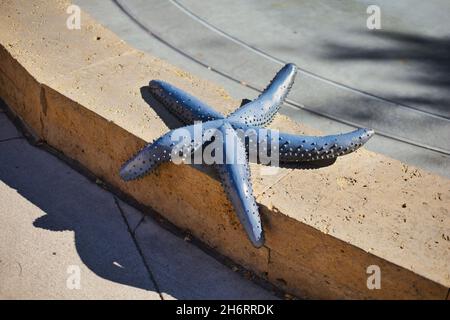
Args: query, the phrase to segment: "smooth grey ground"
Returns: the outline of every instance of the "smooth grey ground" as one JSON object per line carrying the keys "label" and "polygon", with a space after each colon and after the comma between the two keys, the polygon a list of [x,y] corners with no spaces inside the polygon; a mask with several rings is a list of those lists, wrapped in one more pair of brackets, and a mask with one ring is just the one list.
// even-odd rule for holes
{"label": "smooth grey ground", "polygon": [[[272,294],[236,273],[190,243],[164,229],[154,221],[89,180],[52,155],[39,148],[31,146],[0,109],[0,223],[2,227],[0,234],[0,298],[7,299],[223,299],[275,299]],[[70,286],[73,269],[72,265],[80,270],[80,290]]]}
{"label": "smooth grey ground", "polygon": [[[385,0],[369,1],[361,0],[335,1],[219,1],[173,0],[169,1],[141,0],[114,0],[98,2],[75,0],[81,7],[132,45],[202,77],[222,84],[234,97],[253,98],[259,93],[252,88],[262,89],[284,62],[294,62],[301,68],[290,96],[292,104],[284,105],[281,112],[300,122],[321,130],[327,134],[351,130],[355,126],[373,127],[379,134],[367,144],[367,148],[445,176],[450,176],[450,125],[450,90],[449,31],[450,3],[442,0],[423,2],[415,0],[390,2]],[[382,30],[371,31],[366,28],[367,8],[370,3],[380,5],[382,15]]]}

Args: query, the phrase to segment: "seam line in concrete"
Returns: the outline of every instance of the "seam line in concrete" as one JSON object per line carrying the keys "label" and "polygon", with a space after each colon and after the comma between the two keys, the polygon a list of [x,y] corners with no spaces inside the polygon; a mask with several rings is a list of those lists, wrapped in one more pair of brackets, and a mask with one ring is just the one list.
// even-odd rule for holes
{"label": "seam line in concrete", "polygon": [[[46,95],[45,88],[43,85],[40,85],[40,103],[43,115],[45,116],[47,115],[47,111],[48,107]],[[41,120],[42,122],[42,119]]]}
{"label": "seam line in concrete", "polygon": [[7,142],[15,140],[24,139],[24,137],[20,136],[16,137],[14,137],[0,140],[0,143]]}
{"label": "seam line in concrete", "polygon": [[271,262],[271,248],[266,245],[262,246],[265,248],[266,248],[267,252],[267,264],[269,265]]}
{"label": "seam line in concrete", "polygon": [[142,223],[145,219],[145,217],[143,214],[140,220],[132,231],[132,235],[134,236],[136,234],[137,230]]}
{"label": "seam line in concrete", "polygon": [[275,181],[271,184],[267,186],[258,194],[254,197],[257,199],[263,194],[274,186],[276,185],[287,176],[294,172],[293,171],[292,169],[289,169],[286,173],[282,175]]}
{"label": "seam line in concrete", "polygon": [[89,70],[90,69],[117,59],[123,58],[122,57],[130,55],[134,53],[138,53],[139,51],[135,49],[131,49],[119,54],[116,56],[107,58],[88,65],[83,67],[77,68],[73,70],[66,74],[62,74],[56,77],[55,79],[63,78],[69,76],[67,75],[72,75],[77,72]]}
{"label": "seam line in concrete", "polygon": [[259,194],[256,198],[257,200],[261,200],[259,198],[266,192],[273,188],[274,187],[279,184],[289,176],[295,172],[292,170],[286,173],[286,174],[282,176],[271,185],[264,189],[264,191]]}
{"label": "seam line in concrete", "polygon": [[39,120],[41,127],[40,126],[41,134],[40,132],[41,137],[45,137],[45,122],[44,117],[46,117],[47,113],[47,107],[48,109],[46,94],[45,90],[45,86],[41,83],[39,83],[40,90],[39,105],[41,109],[42,113],[41,111],[39,115]]}
{"label": "seam line in concrete", "polygon": [[114,201],[122,217],[130,235],[141,258],[149,276],[151,281],[153,284],[161,300],[164,300],[164,298],[153,274],[150,267],[146,261],[143,254],[142,250],[131,229],[129,224],[125,216],[125,214],[121,206],[120,205],[119,201],[114,195],[113,197]]}

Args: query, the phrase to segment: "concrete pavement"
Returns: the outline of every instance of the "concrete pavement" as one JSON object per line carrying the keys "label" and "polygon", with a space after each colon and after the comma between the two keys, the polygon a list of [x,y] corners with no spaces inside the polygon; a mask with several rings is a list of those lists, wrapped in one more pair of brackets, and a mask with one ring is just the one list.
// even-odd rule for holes
{"label": "concrete pavement", "polygon": [[2,227],[0,234],[0,298],[5,299],[205,299],[274,299],[273,295],[228,268],[196,247],[162,228],[149,217],[144,217],[141,212],[128,205],[86,178],[52,155],[29,144],[4,113],[0,111],[0,223]]}

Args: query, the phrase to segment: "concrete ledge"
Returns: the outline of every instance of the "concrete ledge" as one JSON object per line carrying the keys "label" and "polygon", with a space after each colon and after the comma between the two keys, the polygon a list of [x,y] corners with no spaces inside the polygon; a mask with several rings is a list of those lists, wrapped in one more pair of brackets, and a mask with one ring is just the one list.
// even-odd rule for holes
{"label": "concrete ledge", "polygon": [[[283,169],[275,176],[261,176],[256,165],[252,167],[255,192],[262,211],[267,245],[258,251],[249,244],[219,183],[214,177],[188,166],[164,165],[141,181],[125,183],[118,176],[119,165],[146,143],[167,131],[170,119],[146,93],[145,87],[151,79],[162,79],[188,91],[225,113],[239,104],[221,88],[197,78],[160,60],[131,48],[82,12],[81,30],[67,30],[66,1],[5,1],[0,6],[0,95],[28,127],[41,139],[83,165],[97,176],[140,202],[153,208],[178,227],[185,229],[209,246],[285,290],[301,297],[320,298],[340,298],[447,299],[450,285],[450,180],[417,169],[380,155],[364,150],[337,160],[332,166],[315,170]],[[366,269],[370,264],[381,267],[381,290],[368,290]],[[272,126],[291,132],[316,133],[312,130],[279,116]]]}

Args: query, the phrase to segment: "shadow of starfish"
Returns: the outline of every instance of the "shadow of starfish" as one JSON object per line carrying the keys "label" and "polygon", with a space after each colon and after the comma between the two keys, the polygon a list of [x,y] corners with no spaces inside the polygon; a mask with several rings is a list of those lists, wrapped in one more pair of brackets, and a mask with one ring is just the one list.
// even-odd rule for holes
{"label": "shadow of starfish", "polygon": [[[287,64],[277,74],[268,86],[258,98],[245,104],[226,117],[191,95],[163,81],[155,80],[150,82],[149,87],[153,96],[186,126],[172,130],[144,148],[122,166],[120,176],[125,180],[132,180],[144,176],[161,163],[178,160],[182,162],[200,151],[206,146],[214,145],[213,152],[216,158],[223,160],[207,163],[215,166],[223,183],[224,188],[250,240],[255,247],[261,247],[265,242],[258,208],[253,194],[248,160],[272,166],[281,163],[290,163],[329,160],[353,152],[370,139],[375,131],[368,129],[359,129],[345,134],[317,137],[280,133],[276,130],[263,128],[272,121],[293,84],[297,69],[294,64]],[[261,161],[261,150],[264,150],[271,161]],[[249,157],[254,146],[258,150],[257,157]]]}

